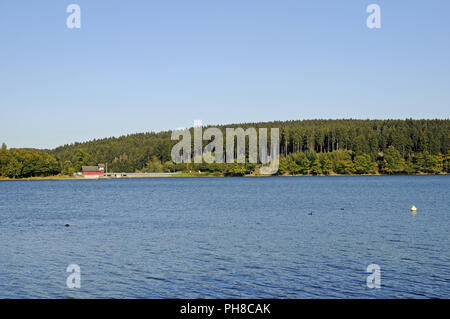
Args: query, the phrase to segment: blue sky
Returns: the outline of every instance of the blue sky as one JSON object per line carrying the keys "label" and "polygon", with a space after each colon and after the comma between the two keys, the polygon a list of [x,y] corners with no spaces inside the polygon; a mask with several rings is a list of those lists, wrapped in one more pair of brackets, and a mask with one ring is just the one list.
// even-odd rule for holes
{"label": "blue sky", "polygon": [[[43,1],[1,0],[0,5],[0,142],[4,141],[11,147],[30,147],[47,148],[73,142],[145,131],[156,131],[192,126],[194,120],[201,119],[206,124],[219,124],[260,121],[322,118],[450,118],[450,1],[446,0],[368,0],[307,0],[168,0],[160,1],[48,0]],[[373,2],[381,6],[382,29],[369,30],[366,25],[366,7]],[[66,8],[71,2],[81,6],[81,30],[66,28]]]}

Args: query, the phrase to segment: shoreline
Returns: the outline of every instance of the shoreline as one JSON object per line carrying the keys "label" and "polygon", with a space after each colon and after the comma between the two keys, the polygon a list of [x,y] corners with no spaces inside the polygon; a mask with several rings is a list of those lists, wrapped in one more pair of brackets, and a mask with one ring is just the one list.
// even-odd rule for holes
{"label": "shoreline", "polygon": [[0,181],[51,181],[76,180],[84,181],[82,180],[98,180],[125,179],[170,178],[242,178],[263,177],[267,178],[274,177],[346,177],[383,176],[392,176],[390,177],[399,176],[448,176],[450,173],[441,173],[435,174],[427,173],[405,174],[344,174],[314,175],[310,174],[290,175],[257,175],[253,174],[240,176],[230,176],[209,174],[187,173],[181,173],[170,176],[138,176],[140,177],[123,176],[119,178],[104,177],[98,178],[90,178],[66,176],[58,175],[54,176],[42,177],[16,178],[18,179],[0,177]]}

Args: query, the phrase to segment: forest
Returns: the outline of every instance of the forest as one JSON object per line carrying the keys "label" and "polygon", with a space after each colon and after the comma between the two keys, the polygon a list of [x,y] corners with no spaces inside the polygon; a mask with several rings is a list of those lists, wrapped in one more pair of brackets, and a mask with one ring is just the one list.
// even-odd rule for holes
{"label": "forest", "polygon": [[[278,175],[388,174],[427,174],[450,173],[450,120],[361,120],[345,119],[343,120],[306,120],[251,123],[216,126],[224,132],[226,127],[259,128],[280,128],[280,161]],[[88,142],[68,144],[51,150],[17,149],[9,149],[3,143],[0,153],[0,176],[11,178],[22,178],[39,176],[64,175],[70,176],[81,170],[81,166],[108,163],[108,172],[168,172],[181,171],[187,173],[197,173],[218,176],[240,176],[250,174],[258,174],[259,164],[237,164],[206,163],[196,164],[191,163],[175,164],[171,161],[171,148],[179,141],[172,141],[170,131],[156,133],[150,132],[93,140]],[[210,141],[204,141],[205,146]]]}
{"label": "forest", "polygon": [[0,176],[11,178],[25,178],[39,176],[53,176],[61,173],[61,166],[57,159],[51,155],[41,151],[30,149],[15,149],[7,150],[7,146],[4,142],[0,151]]}

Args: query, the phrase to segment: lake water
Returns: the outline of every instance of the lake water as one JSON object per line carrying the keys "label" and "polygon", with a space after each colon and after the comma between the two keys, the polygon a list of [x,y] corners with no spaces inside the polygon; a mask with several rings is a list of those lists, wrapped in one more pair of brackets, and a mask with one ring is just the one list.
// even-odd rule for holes
{"label": "lake water", "polygon": [[[176,178],[146,179],[0,182],[0,298],[318,298],[404,298],[450,298],[450,176],[376,176],[371,177]],[[81,289],[69,289],[66,285],[68,264],[78,264],[81,269]],[[368,289],[366,267],[377,263],[381,269],[381,289]],[[419,209],[414,217],[409,209],[414,203]]]}

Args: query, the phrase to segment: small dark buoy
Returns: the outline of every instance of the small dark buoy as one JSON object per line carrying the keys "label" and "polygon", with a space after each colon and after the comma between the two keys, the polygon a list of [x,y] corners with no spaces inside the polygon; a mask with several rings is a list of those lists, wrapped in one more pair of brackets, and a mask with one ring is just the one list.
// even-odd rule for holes
{"label": "small dark buoy", "polygon": [[69,227],[70,225],[69,224],[65,224],[65,227]]}

